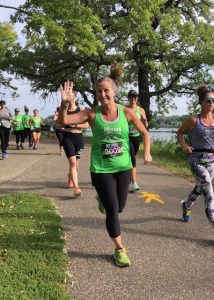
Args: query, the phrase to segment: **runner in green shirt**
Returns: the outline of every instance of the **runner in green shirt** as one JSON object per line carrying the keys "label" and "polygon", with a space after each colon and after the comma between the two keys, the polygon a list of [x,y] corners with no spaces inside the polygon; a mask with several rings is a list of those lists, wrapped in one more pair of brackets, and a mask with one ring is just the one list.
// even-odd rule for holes
{"label": "runner in green shirt", "polygon": [[[129,139],[131,158],[132,162],[131,181],[131,191],[134,192],[141,189],[140,188],[136,179],[137,175],[136,162],[136,157],[139,150],[140,144],[142,140],[142,138],[140,134],[137,130],[133,125],[131,122],[129,125]],[[128,107],[134,111],[137,116],[142,122],[147,129],[148,125],[148,124],[146,116],[144,109],[139,106],[138,99],[138,95],[136,91],[134,90],[130,90],[128,94],[129,105]]]}
{"label": "runner in green shirt", "polygon": [[150,139],[149,134],[140,120],[132,110],[121,105],[116,104],[114,100],[117,88],[114,80],[108,76],[99,79],[96,85],[96,95],[101,105],[95,109],[87,109],[73,115],[67,115],[67,106],[74,101],[73,87],[73,83],[69,81],[65,83],[64,87],[61,86],[61,94],[62,100],[60,112],[61,119],[64,125],[77,124],[88,122],[92,128],[93,134],[91,157],[91,167],[90,167],[92,182],[105,209],[106,215],[106,225],[108,233],[114,243],[116,248],[114,254],[115,261],[117,265],[122,267],[129,266],[130,262],[123,244],[120,230],[119,215],[124,209],[126,202],[130,180],[130,174],[132,166],[129,149],[129,128],[128,123],[132,122],[134,125],[144,137],[144,159],[146,163],[152,160],[150,153]]}
{"label": "runner in green shirt", "polygon": [[33,110],[34,115],[31,117],[30,122],[30,127],[32,132],[32,136],[33,146],[32,144],[33,150],[37,150],[37,147],[39,143],[41,136],[41,134],[42,118],[39,116],[37,108]]}
{"label": "runner in green shirt", "polygon": [[30,123],[31,115],[29,114],[29,110],[27,106],[24,106],[25,115],[24,113],[23,118],[24,133],[25,139],[28,138],[29,145],[29,149],[32,149],[32,132],[30,128],[31,127]]}
{"label": "runner in green shirt", "polygon": [[24,149],[23,142],[24,144],[24,130],[23,121],[23,117],[24,116],[20,115],[20,110],[19,108],[15,108],[15,114],[12,120],[13,131],[16,137],[16,146],[17,150]]}

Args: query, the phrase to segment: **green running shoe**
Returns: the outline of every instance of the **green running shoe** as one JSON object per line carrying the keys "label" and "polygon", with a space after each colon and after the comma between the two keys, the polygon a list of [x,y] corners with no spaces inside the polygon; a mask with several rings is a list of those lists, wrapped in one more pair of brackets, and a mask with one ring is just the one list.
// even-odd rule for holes
{"label": "green running shoe", "polygon": [[126,249],[124,248],[120,249],[116,249],[114,255],[115,261],[117,266],[123,267],[127,267],[131,265],[130,261],[126,253]]}
{"label": "green running shoe", "polygon": [[98,195],[96,195],[96,199],[98,203],[98,207],[99,211],[103,214],[107,214],[106,213],[105,209]]}

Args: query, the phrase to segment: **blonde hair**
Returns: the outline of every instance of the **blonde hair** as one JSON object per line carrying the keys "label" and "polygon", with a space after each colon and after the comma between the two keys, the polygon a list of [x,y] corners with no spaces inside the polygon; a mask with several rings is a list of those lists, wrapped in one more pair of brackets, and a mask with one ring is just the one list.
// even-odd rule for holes
{"label": "blonde hair", "polygon": [[119,79],[122,73],[122,69],[120,65],[118,63],[114,62],[111,66],[110,70],[110,74],[107,75],[102,77],[97,81],[95,86],[97,90],[97,88],[98,84],[104,81],[108,81],[111,82],[113,89],[116,93],[117,88],[119,85]]}

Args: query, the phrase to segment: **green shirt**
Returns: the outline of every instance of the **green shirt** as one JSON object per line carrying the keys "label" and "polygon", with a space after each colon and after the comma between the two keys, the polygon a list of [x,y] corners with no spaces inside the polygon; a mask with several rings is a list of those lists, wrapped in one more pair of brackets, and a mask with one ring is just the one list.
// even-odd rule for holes
{"label": "green shirt", "polygon": [[23,122],[24,128],[30,128],[30,122],[31,116],[29,114],[25,114],[24,116],[23,114]]}
{"label": "green shirt", "polygon": [[[132,123],[129,123],[129,135],[133,137],[141,136],[140,135],[140,134],[137,130]],[[135,114],[137,115],[140,120],[141,118],[140,108],[137,106],[136,107]]]}
{"label": "green shirt", "polygon": [[41,117],[37,116],[39,117],[33,117],[35,116],[31,117],[31,123],[34,129],[35,128],[41,128]]}
{"label": "green shirt", "polygon": [[129,128],[127,119],[122,105],[118,104],[118,118],[113,121],[105,121],[101,113],[101,107],[97,107],[95,117],[94,124],[92,130],[93,134],[91,156],[91,162],[90,171],[93,173],[113,173],[121,171],[125,171],[132,168],[129,145]]}
{"label": "green shirt", "polygon": [[14,116],[12,119],[13,123],[13,130],[16,131],[24,130],[23,121],[22,122],[23,118],[22,120],[23,116],[21,115],[16,115],[18,116]]}

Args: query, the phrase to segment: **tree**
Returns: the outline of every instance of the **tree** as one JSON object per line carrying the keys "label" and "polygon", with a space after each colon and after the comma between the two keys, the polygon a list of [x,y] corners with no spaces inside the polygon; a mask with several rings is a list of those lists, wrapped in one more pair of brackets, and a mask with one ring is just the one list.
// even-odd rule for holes
{"label": "tree", "polygon": [[175,1],[169,0],[162,0],[110,1],[106,2],[94,1],[80,1],[93,8],[99,15],[105,31],[108,48],[113,49],[117,53],[121,53],[121,60],[126,61],[126,81],[138,83],[141,104],[145,109],[148,115],[150,108],[150,101],[153,96],[158,105],[159,111],[164,111],[172,102],[173,96],[184,94],[191,95],[195,92],[195,87],[199,84],[213,81],[209,72],[214,60],[214,48],[213,44],[214,36],[214,28],[211,23],[212,19],[212,15],[211,10],[214,6],[212,1],[206,0],[201,1],[195,0],[179,0]]}
{"label": "tree", "polygon": [[[93,93],[93,88],[91,88],[91,81],[99,67],[99,60],[94,60],[103,49],[104,45],[101,40],[103,30],[98,17],[94,15],[91,9],[81,5],[76,1],[72,0],[58,1],[60,0],[48,1],[40,1],[30,0],[18,9],[16,14],[12,18],[13,22],[19,21],[25,24],[25,32],[27,40],[26,46],[20,52],[19,57],[14,60],[12,70],[19,76],[27,78],[31,82],[33,92],[42,91],[44,99],[52,92],[59,88],[61,81],[72,78],[78,86],[78,88],[83,94],[88,91]],[[89,75],[87,69],[91,70]]]}
{"label": "tree", "polygon": [[0,23],[0,58],[1,56],[0,65],[0,94],[4,96],[4,91],[5,89],[9,89],[9,90],[12,94],[14,97],[16,95],[15,91],[17,91],[15,87],[11,85],[11,78],[7,77],[6,76],[4,72],[8,71],[10,68],[10,63],[12,58],[17,54],[19,47],[18,43],[16,42],[17,38],[17,35],[13,29],[13,27],[8,23]]}
{"label": "tree", "polygon": [[17,73],[30,79],[35,90],[43,89],[45,95],[49,92],[54,90],[60,79],[73,78],[79,89],[88,101],[87,92],[94,97],[94,83],[99,75],[104,73],[114,59],[124,64],[124,83],[133,83],[139,87],[140,102],[149,116],[151,99],[155,100],[160,112],[165,111],[174,103],[172,99],[177,95],[193,95],[196,85],[212,81],[210,70],[214,60],[214,27],[211,22],[213,4],[212,0],[122,0],[118,1],[114,0],[105,1],[97,0],[78,1],[68,0],[38,1],[32,0],[25,3],[16,14],[14,21],[26,22],[26,31],[28,43],[20,56],[19,67],[15,68]]}

